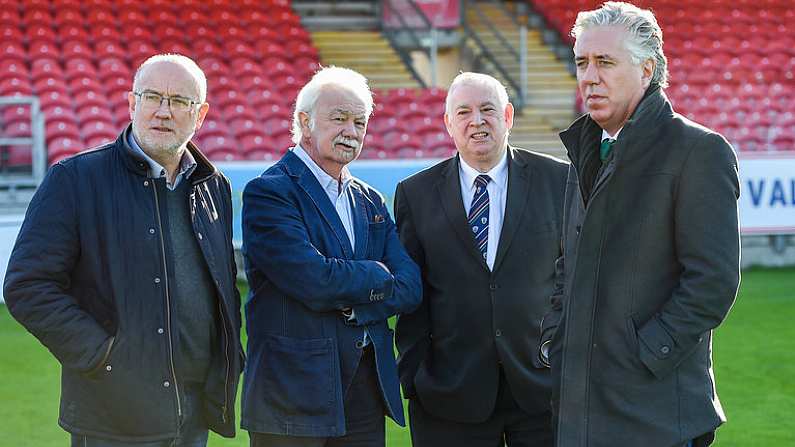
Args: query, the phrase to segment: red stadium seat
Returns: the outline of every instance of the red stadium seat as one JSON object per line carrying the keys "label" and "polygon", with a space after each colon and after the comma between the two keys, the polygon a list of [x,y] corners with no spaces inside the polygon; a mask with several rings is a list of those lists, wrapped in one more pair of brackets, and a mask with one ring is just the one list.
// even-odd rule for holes
{"label": "red stadium seat", "polygon": [[85,149],[83,142],[77,139],[63,138],[58,138],[48,143],[48,160],[49,164],[53,164],[62,159],[72,155],[76,154]]}
{"label": "red stadium seat", "polygon": [[6,78],[0,82],[0,96],[31,96],[33,93],[33,89],[30,81],[26,78]]}
{"label": "red stadium seat", "polygon": [[54,20],[54,18],[50,12],[48,8],[36,8],[34,9],[29,9],[22,17],[22,24],[27,27],[40,26],[50,26]]}
{"label": "red stadium seat", "polygon": [[204,137],[212,137],[216,136],[227,137],[231,136],[231,133],[224,121],[209,118],[205,119],[201,128],[198,133]]}
{"label": "red stadium seat", "polygon": [[282,155],[272,150],[266,149],[256,149],[244,153],[245,159],[251,161],[265,161],[269,162],[278,160]]}
{"label": "red stadium seat", "polygon": [[64,76],[63,70],[59,62],[54,59],[37,59],[32,62],[31,66],[30,77],[34,82],[43,78],[63,78]]}
{"label": "red stadium seat", "polygon": [[21,43],[16,42],[12,41],[5,41],[0,43],[0,60],[8,60],[12,59],[20,61],[24,61],[28,58],[25,50]]}
{"label": "red stadium seat", "polygon": [[65,25],[60,27],[58,33],[59,40],[61,44],[72,41],[87,42],[89,41],[89,36],[83,27],[79,25]]}
{"label": "red stadium seat", "polygon": [[0,136],[15,138],[22,138],[31,137],[32,134],[30,122],[28,121],[18,121],[13,123],[6,125],[4,129],[0,132]]}
{"label": "red stadium seat", "polygon": [[48,142],[55,139],[59,138],[80,139],[80,129],[72,122],[57,121],[47,122],[45,130],[45,137]]}
{"label": "red stadium seat", "polygon": [[34,89],[38,95],[45,95],[52,92],[59,94],[63,96],[68,96],[68,86],[61,78],[51,77],[46,78],[41,78],[34,82]]}
{"label": "red stadium seat", "polygon": [[0,60],[0,82],[9,79],[17,79],[32,80],[31,76],[26,64],[21,61],[12,59],[8,60]]}
{"label": "red stadium seat", "polygon": [[86,107],[105,107],[108,103],[108,99],[102,94],[90,90],[88,91],[79,91],[74,94],[74,101],[75,107],[78,111]]}

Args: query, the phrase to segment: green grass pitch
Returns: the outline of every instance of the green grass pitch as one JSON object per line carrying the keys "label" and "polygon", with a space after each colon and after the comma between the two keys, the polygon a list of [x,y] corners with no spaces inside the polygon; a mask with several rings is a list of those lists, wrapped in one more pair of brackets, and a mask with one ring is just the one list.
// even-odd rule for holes
{"label": "green grass pitch", "polygon": [[[774,446],[795,446],[795,343],[795,269],[749,270],[743,273],[740,295],[728,319],[716,332],[713,349],[717,385],[729,422],[718,431],[717,447]],[[0,428],[0,445],[19,447],[52,447],[68,445],[68,435],[57,426],[59,386],[59,367],[48,351],[11,318],[5,306],[0,306]],[[410,446],[408,430],[397,426],[389,421],[387,425],[387,444],[391,447]],[[230,440],[211,435],[209,446],[214,447],[248,446],[247,434],[241,431],[236,439]]]}

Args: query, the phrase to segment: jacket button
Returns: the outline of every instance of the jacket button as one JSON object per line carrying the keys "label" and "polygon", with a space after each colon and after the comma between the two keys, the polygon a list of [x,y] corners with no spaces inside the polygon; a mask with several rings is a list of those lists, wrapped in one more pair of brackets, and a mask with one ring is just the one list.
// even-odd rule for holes
{"label": "jacket button", "polygon": [[106,371],[110,372],[112,370],[112,366],[110,365],[106,365],[105,370],[106,368]]}
{"label": "jacket button", "polygon": [[660,352],[664,355],[666,355],[670,353],[670,347],[666,345],[665,345],[660,348]]}
{"label": "jacket button", "polygon": [[163,384],[163,386],[167,388],[170,387],[170,383],[169,381],[165,381]]}
{"label": "jacket button", "polygon": [[157,331],[158,334],[162,334],[164,333],[164,329],[162,328],[158,328]]}
{"label": "jacket button", "polygon": [[144,186],[149,186],[149,182],[150,181],[146,180],[143,182]]}
{"label": "jacket button", "polygon": [[362,349],[364,346],[364,342],[361,340],[357,340],[355,344],[356,348],[358,349]]}
{"label": "jacket button", "polygon": [[149,228],[149,230],[148,230],[150,234],[155,234],[155,229],[153,228]]}
{"label": "jacket button", "polygon": [[198,233],[197,236],[199,240],[202,240],[203,238],[202,234],[200,233]]}
{"label": "jacket button", "polygon": [[500,337],[502,334],[501,330],[497,329],[495,333],[496,337]]}
{"label": "jacket button", "polygon": [[154,283],[159,284],[161,281],[162,280],[158,277],[155,277],[154,279]]}
{"label": "jacket button", "polygon": [[492,291],[497,289],[497,285],[495,283],[491,283],[490,285],[489,283],[489,289],[492,290]]}

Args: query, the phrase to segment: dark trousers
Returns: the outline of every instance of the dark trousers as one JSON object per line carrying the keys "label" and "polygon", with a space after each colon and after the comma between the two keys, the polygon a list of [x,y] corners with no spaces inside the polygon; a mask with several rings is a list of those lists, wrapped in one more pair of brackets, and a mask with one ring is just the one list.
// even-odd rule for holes
{"label": "dark trousers", "polygon": [[485,422],[472,424],[455,422],[432,415],[425,410],[417,399],[412,399],[409,403],[409,411],[412,443],[413,447],[434,447],[445,446],[468,447],[501,447],[506,445],[510,447],[553,447],[553,436],[551,426],[551,415],[549,411],[541,411],[537,414],[529,414],[520,408],[514,399],[504,374],[501,369],[498,396],[494,411]]}
{"label": "dark trousers", "polygon": [[180,422],[179,433],[177,438],[160,441],[148,442],[131,442],[117,441],[72,434],[71,439],[71,447],[205,447],[208,439],[208,428],[201,414],[202,408],[202,385],[197,384],[188,386],[187,383],[181,398],[182,412],[182,418]]}
{"label": "dark trousers", "polygon": [[344,399],[344,407],[346,423],[346,436],[332,438],[287,436],[282,435],[250,432],[250,447],[385,447],[385,409],[379,384],[372,345],[368,345],[364,350],[358,366]]}

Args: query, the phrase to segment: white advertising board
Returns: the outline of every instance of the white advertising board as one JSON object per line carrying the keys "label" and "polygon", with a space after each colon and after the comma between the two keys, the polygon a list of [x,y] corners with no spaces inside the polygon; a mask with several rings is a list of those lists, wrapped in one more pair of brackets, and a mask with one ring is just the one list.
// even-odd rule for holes
{"label": "white advertising board", "polygon": [[740,211],[740,225],[743,234],[780,234],[795,233],[795,152],[763,153],[751,153],[740,153],[739,165],[741,188],[741,195],[739,203]]}

